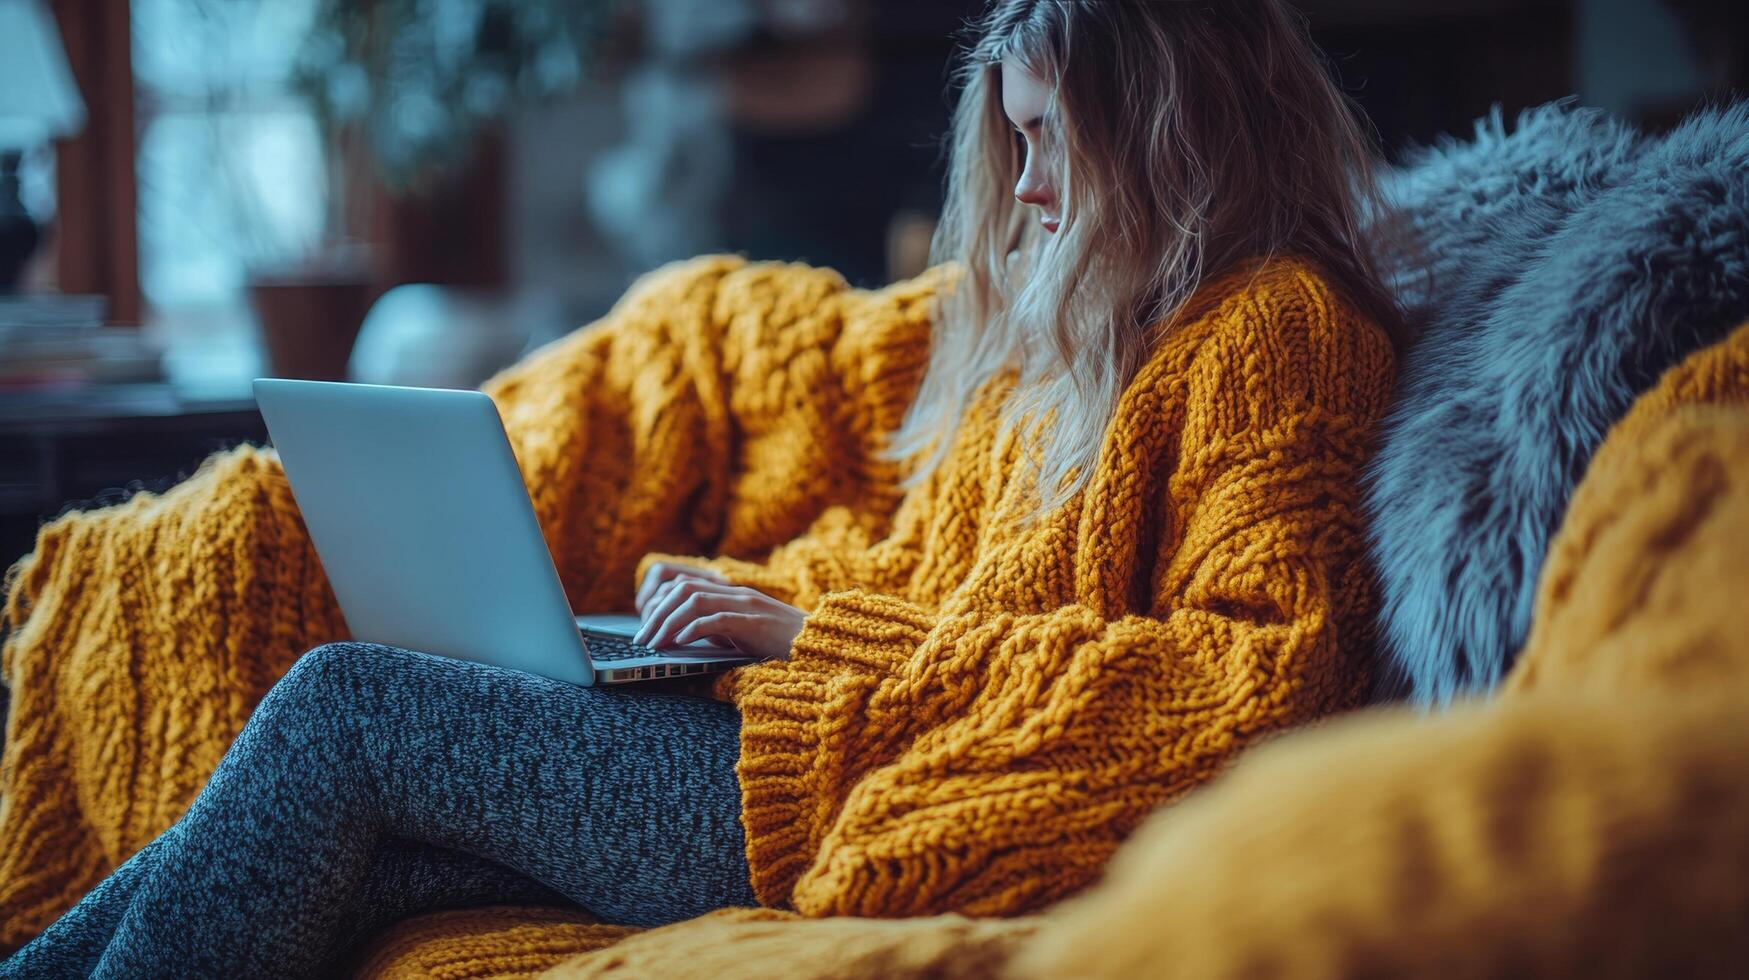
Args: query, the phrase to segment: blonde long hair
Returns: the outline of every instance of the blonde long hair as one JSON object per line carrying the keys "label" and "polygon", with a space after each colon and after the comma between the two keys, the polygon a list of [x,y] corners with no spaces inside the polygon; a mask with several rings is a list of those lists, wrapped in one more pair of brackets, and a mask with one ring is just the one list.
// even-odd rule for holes
{"label": "blonde long hair", "polygon": [[[956,263],[962,274],[940,299],[932,352],[917,396],[892,442],[892,457],[916,461],[907,485],[921,482],[939,465],[974,395],[984,383],[1013,366],[1020,376],[1002,411],[1005,433],[1031,418],[1038,495],[1034,518],[1062,504],[1084,486],[1119,398],[1155,343],[1199,286],[1252,258],[1291,254],[1313,262],[1354,307],[1380,324],[1400,347],[1406,343],[1402,312],[1382,282],[1362,237],[1384,233],[1388,211],[1375,189],[1376,138],[1330,75],[1300,16],[1280,0],[995,0],[954,74],[961,93],[952,123],[947,199],[931,245],[931,263]],[[1063,222],[1055,235],[1046,234],[1012,195],[1025,157],[1002,107],[1000,61],[1010,57],[1053,88],[1042,129]]]}

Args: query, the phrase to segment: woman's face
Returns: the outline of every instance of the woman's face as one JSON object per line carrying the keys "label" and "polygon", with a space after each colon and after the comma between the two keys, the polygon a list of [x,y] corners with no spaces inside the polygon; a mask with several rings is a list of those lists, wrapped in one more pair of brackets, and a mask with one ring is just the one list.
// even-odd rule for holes
{"label": "woman's face", "polygon": [[1004,59],[1001,65],[1001,80],[1004,110],[1010,122],[1024,139],[1026,148],[1024,169],[1014,192],[1018,201],[1040,209],[1040,222],[1047,232],[1055,233],[1061,223],[1057,195],[1048,178],[1046,149],[1043,145],[1042,119],[1049,97],[1049,88],[1043,81],[1011,59]]}

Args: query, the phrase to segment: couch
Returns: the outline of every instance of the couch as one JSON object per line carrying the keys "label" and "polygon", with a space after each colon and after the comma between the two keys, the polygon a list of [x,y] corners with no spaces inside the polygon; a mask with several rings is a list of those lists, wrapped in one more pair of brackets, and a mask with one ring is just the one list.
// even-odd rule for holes
{"label": "couch", "polygon": [[[641,933],[561,910],[494,908],[438,913],[402,922],[358,951],[354,976],[983,976],[1278,975],[1729,972],[1749,946],[1749,660],[1739,603],[1749,575],[1749,420],[1749,111],[1740,106],[1700,113],[1668,137],[1648,137],[1566,101],[1525,115],[1510,135],[1497,115],[1478,124],[1476,139],[1428,148],[1388,178],[1435,263],[1430,281],[1402,263],[1393,279],[1420,329],[1368,487],[1384,606],[1378,635],[1389,681],[1377,707],[1280,737],[1246,755],[1227,775],[1152,817],[1119,852],[1102,882],[1042,913],[1013,919],[805,920],[782,910],[732,910]],[[144,758],[175,777],[136,821],[141,832],[198,787],[200,767]],[[8,734],[34,723],[22,697]],[[9,758],[8,788],[27,763]],[[223,703],[233,722],[249,704]]]}

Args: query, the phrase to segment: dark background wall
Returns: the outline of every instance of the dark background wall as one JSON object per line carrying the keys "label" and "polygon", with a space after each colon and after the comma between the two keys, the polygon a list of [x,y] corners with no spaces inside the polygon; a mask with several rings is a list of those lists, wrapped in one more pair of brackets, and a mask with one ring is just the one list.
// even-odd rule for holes
{"label": "dark background wall", "polygon": [[[1705,95],[1721,97],[1741,88],[1748,40],[1742,3],[1642,0],[1310,0],[1300,5],[1347,89],[1370,118],[1390,159],[1444,134],[1462,136],[1497,103],[1510,120],[1519,110],[1573,93],[1654,129],[1670,125]],[[773,135],[744,125],[735,128],[735,172],[718,238],[724,247],[766,257],[800,258],[832,265],[863,285],[883,281],[892,274],[887,237],[894,215],[911,209],[928,213],[939,204],[940,171],[937,141],[947,121],[943,67],[953,49],[948,36],[983,4],[961,0],[887,0],[874,6],[865,44],[873,51],[879,79],[864,107],[833,126]]]}

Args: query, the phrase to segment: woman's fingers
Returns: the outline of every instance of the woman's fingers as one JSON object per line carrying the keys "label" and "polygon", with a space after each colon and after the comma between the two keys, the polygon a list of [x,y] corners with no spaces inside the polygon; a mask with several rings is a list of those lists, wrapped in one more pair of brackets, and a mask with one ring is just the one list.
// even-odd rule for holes
{"label": "woman's fingers", "polygon": [[661,649],[673,643],[675,635],[691,621],[711,612],[724,611],[745,611],[759,594],[754,590],[691,577],[684,577],[672,581],[659,588],[653,599],[643,612],[643,621],[634,639],[635,644]]}
{"label": "woman's fingers", "polygon": [[680,572],[663,578],[657,574],[660,565],[653,565],[647,578],[650,589],[641,595],[641,623],[633,638],[633,643],[659,651],[705,639],[754,656],[787,659],[806,615],[802,611],[754,589],[731,584],[716,576],[709,578],[688,573],[683,565]]}
{"label": "woman's fingers", "polygon": [[655,562],[647,571],[635,597],[635,608],[640,614],[662,586],[682,576],[691,576],[726,584],[726,580],[719,574],[712,570],[674,562]]}
{"label": "woman's fingers", "polygon": [[674,640],[674,646],[682,646],[698,640],[712,641],[733,647],[739,650],[748,650],[755,639],[760,617],[751,614],[739,612],[715,612],[697,618],[678,631]]}
{"label": "woman's fingers", "polygon": [[676,644],[686,644],[702,638],[726,638],[729,646],[743,653],[762,658],[788,659],[794,642],[802,627],[805,616],[800,610],[772,599],[768,608],[762,607],[752,612],[714,612],[699,617],[680,630],[675,639]]}
{"label": "woman's fingers", "polygon": [[684,572],[681,567],[671,563],[657,562],[650,567],[640,584],[635,600],[635,608],[641,612],[661,586]]}
{"label": "woman's fingers", "polygon": [[648,645],[648,642],[680,603],[692,594],[691,590],[681,588],[695,583],[703,585],[703,579],[673,578],[658,585],[640,613],[641,620],[640,627],[633,637],[633,642],[638,645]]}

